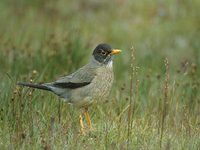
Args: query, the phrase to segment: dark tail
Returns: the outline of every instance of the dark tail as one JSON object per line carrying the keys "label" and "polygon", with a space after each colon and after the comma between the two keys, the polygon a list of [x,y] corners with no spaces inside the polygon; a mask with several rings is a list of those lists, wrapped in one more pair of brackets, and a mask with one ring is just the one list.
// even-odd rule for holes
{"label": "dark tail", "polygon": [[51,88],[50,88],[47,86],[43,84],[38,84],[30,83],[22,82],[18,82],[17,85],[30,87],[33,88],[42,89],[43,90],[52,91]]}

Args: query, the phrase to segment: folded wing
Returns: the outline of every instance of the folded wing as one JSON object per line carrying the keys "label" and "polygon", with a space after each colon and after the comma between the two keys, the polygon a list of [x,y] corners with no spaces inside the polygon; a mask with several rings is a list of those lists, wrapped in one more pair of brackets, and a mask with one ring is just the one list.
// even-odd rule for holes
{"label": "folded wing", "polygon": [[70,75],[63,77],[52,83],[51,82],[51,86],[58,88],[67,89],[74,89],[89,85],[95,77],[96,76],[95,71],[94,69],[89,67],[86,65]]}

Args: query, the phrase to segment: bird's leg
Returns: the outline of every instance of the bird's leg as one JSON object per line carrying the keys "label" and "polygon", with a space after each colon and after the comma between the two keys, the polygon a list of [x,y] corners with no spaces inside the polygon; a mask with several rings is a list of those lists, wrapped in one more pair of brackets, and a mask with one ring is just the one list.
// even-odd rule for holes
{"label": "bird's leg", "polygon": [[90,117],[88,112],[88,108],[85,108],[85,112],[84,112],[87,122],[87,123],[89,127],[89,129],[92,129],[92,125]]}
{"label": "bird's leg", "polygon": [[82,115],[80,115],[79,117],[79,121],[81,128],[81,132],[80,130],[81,134],[85,135],[83,134],[85,134],[84,130],[84,126],[82,118]]}

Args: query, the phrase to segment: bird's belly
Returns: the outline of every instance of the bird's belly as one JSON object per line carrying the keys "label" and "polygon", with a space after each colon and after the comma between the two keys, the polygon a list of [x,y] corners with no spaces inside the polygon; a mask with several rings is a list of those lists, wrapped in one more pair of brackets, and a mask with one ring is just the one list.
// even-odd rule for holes
{"label": "bird's belly", "polygon": [[112,70],[107,71],[106,73],[105,70],[102,74],[102,72],[99,72],[99,76],[98,74],[95,79],[93,79],[92,83],[82,88],[76,89],[72,91],[71,102],[72,103],[77,106],[80,107],[85,107],[92,104],[92,103],[106,100],[110,92],[112,86],[113,80],[113,74]]}
{"label": "bird's belly", "polygon": [[103,100],[107,98],[110,92],[112,84],[113,81],[111,76],[106,76],[105,74],[104,78],[103,78],[100,80],[98,80],[96,81],[94,90],[93,91],[94,95],[93,99],[98,101]]}

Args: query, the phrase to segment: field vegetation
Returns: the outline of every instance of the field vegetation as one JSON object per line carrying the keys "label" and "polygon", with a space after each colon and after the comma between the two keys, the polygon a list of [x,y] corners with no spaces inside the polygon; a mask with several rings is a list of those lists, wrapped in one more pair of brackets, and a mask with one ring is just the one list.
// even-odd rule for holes
{"label": "field vegetation", "polygon": [[[32,1],[24,0],[0,0],[0,149],[43,149],[47,150],[54,149],[139,149],[146,150],[165,149],[184,150],[182,149],[195,150],[200,149],[200,40],[200,15],[199,11],[200,1],[196,0],[191,1],[185,0],[138,0],[134,1],[130,0],[103,1],[91,0],[86,1],[44,0],[36,0]],[[38,82],[50,82],[63,75],[67,75],[88,62],[93,49],[100,43],[109,43],[114,48],[123,49],[122,53],[115,58],[114,62],[115,82],[110,97],[106,102],[90,107],[89,112],[91,116],[94,129],[84,136],[80,134],[79,119],[80,110],[59,100],[56,96],[50,93],[16,86],[17,81]]]}

